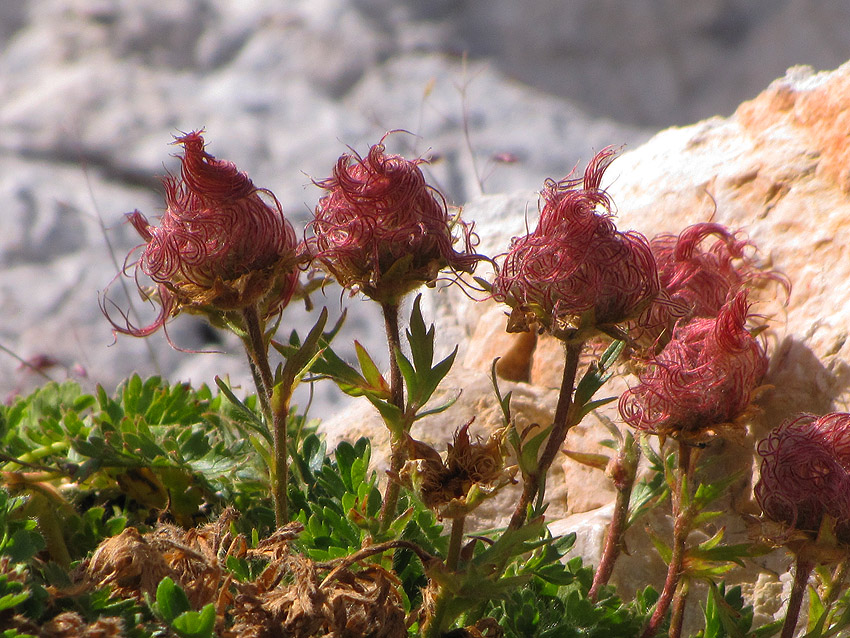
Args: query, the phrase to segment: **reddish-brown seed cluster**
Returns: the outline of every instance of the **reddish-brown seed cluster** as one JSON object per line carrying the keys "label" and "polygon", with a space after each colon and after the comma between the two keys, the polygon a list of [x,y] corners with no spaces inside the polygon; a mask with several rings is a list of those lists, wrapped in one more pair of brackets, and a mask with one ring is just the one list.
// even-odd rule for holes
{"label": "reddish-brown seed cluster", "polygon": [[272,193],[254,186],[253,182],[231,162],[217,159],[206,152],[201,132],[192,132],[175,140],[184,147],[180,177],[170,176],[164,179],[167,209],[158,226],[152,226],[138,210],[128,215],[129,220],[145,242],[136,267],[157,284],[157,294],[161,307],[160,315],[151,325],[141,328],[113,324],[118,331],[145,337],[162,326],[168,318],[185,308],[201,311],[223,312],[242,309],[258,302],[263,316],[271,316],[289,302],[297,282],[296,236],[279,203]]}
{"label": "reddish-brown seed cluster", "polygon": [[806,413],[779,426],[758,444],[757,450],[762,459],[759,480],[755,487],[755,496],[764,513],[769,519],[787,525],[789,529],[806,532],[814,541],[827,514],[834,519],[834,535],[841,544],[850,545],[850,413],[832,413],[819,417]]}
{"label": "reddish-brown seed cluster", "polygon": [[611,218],[611,201],[600,185],[603,174],[614,158],[615,151],[609,148],[598,153],[588,165],[582,178],[566,178],[559,182],[548,180],[542,193],[544,204],[537,227],[528,235],[514,239],[493,285],[494,297],[526,313],[532,313],[545,328],[556,334],[566,328],[584,326],[604,326],[619,323],[636,316],[649,304],[659,291],[659,282],[655,263],[647,240],[637,232],[618,232]]}
{"label": "reddish-brown seed cluster", "polygon": [[396,303],[401,296],[424,284],[434,281],[440,270],[447,267],[455,271],[472,272],[480,256],[472,253],[472,230],[460,222],[463,250],[455,252],[451,221],[443,197],[427,183],[419,165],[423,160],[408,160],[400,156],[386,153],[382,142],[371,147],[365,158],[352,154],[344,154],[339,159],[330,178],[316,183],[328,192],[318,203],[311,226],[315,237],[309,244],[314,259],[344,287],[360,292],[377,301]]}
{"label": "reddish-brown seed cluster", "polygon": [[672,339],[639,375],[639,383],[621,395],[619,405],[621,416],[631,426],[650,433],[684,439],[698,438],[702,433],[734,420],[744,412],[767,367],[767,357],[761,344],[746,328],[749,309],[746,293],[741,292],[721,307],[715,318],[698,318],[676,328]]}

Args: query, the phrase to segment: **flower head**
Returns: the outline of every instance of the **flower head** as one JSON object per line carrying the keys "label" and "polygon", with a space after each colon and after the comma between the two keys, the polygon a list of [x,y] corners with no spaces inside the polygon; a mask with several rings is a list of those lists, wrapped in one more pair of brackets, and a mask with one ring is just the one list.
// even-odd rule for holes
{"label": "flower head", "polygon": [[850,545],[850,413],[832,413],[819,417],[806,413],[779,426],[758,444],[757,450],[762,459],[759,479],[755,487],[755,496],[766,517],[804,535],[810,540],[817,539],[825,516],[829,515],[833,520],[835,538],[843,545]]}
{"label": "flower head", "polygon": [[[707,222],[690,225],[678,235],[662,234],[650,240],[650,246],[657,263],[662,294],[636,322],[636,330],[630,331],[630,336],[644,342],[655,342],[661,340],[662,345],[670,338],[675,324],[689,321],[695,317],[714,317],[725,303],[741,289],[759,281],[772,280],[780,283],[787,290],[791,287],[781,274],[760,269],[747,250],[755,247],[748,239],[720,224]],[[710,237],[715,237],[714,241],[706,247],[705,242]]]}
{"label": "flower head", "polygon": [[212,314],[242,309],[257,303],[263,316],[272,316],[289,302],[297,282],[296,236],[279,203],[271,192],[255,187],[252,181],[231,162],[217,159],[206,152],[201,132],[192,132],[175,140],[184,147],[180,177],[170,175],[163,180],[167,207],[159,226],[154,226],[137,210],[127,218],[144,240],[136,267],[157,285],[156,296],[162,307],[159,317],[149,326],[141,328],[114,325],[118,331],[144,337],[163,325],[167,319],[184,309]]}
{"label": "flower head", "polygon": [[448,267],[455,271],[472,272],[479,258],[471,252],[472,242],[471,228],[461,224],[464,250],[455,252],[452,225],[444,198],[427,183],[419,165],[424,160],[408,160],[400,156],[386,153],[382,142],[371,147],[365,159],[353,153],[340,156],[331,177],[316,184],[328,192],[317,205],[312,226],[315,237],[310,243],[314,259],[344,287],[361,292],[379,302],[393,302],[423,284],[433,282],[441,269]]}
{"label": "flower head", "polygon": [[639,375],[639,384],[622,394],[618,405],[621,416],[632,427],[655,434],[693,440],[706,432],[733,421],[744,413],[767,368],[767,358],[761,343],[746,329],[749,307],[745,291],[739,293],[722,307],[715,318],[698,318],[676,328],[672,339],[660,353],[649,361],[646,367]]}
{"label": "flower head", "polygon": [[[597,154],[586,168],[583,178],[566,178],[559,182],[547,181],[541,195],[544,203],[536,229],[524,237],[514,238],[493,285],[494,297],[512,305],[516,313],[524,314],[555,334],[569,328],[614,325],[636,316],[649,304],[659,291],[657,269],[647,240],[637,232],[618,232],[612,220],[610,198],[600,186],[602,175],[614,158],[614,149],[608,148]],[[527,322],[520,321],[518,329],[527,329]]]}

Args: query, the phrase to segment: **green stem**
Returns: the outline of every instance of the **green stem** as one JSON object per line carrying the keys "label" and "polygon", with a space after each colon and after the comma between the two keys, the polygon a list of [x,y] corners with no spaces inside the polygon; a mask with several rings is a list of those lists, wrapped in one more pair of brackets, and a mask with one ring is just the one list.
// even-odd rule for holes
{"label": "green stem", "polygon": [[447,568],[452,571],[456,571],[460,554],[464,533],[465,515],[452,520],[451,533],[446,563]]}
{"label": "green stem", "polygon": [[421,631],[422,638],[442,638],[444,634],[444,629],[443,625],[446,623],[447,607],[448,604],[447,593],[442,589],[437,595],[432,608],[432,614],[424,621]]}
{"label": "green stem", "polygon": [[519,529],[525,521],[528,506],[539,492],[541,485],[545,481],[548,470],[565,440],[568,431],[573,424],[568,421],[573,396],[579,358],[584,342],[568,342],[565,347],[565,364],[559,396],[551,431],[545,449],[540,457],[535,471],[524,477],[523,493],[509,523],[509,529]]}
{"label": "green stem", "polygon": [[797,557],[795,574],[785,619],[781,635],[781,638],[792,638],[794,634],[798,620],[803,597],[805,592],[809,577],[814,566],[814,562],[799,556]]}
{"label": "green stem", "polygon": [[257,390],[257,395],[261,410],[267,424],[272,422],[272,416],[270,403],[265,388],[263,381],[256,364],[251,354],[251,349],[250,340],[246,338],[243,342],[246,350],[249,366],[255,386]]}
{"label": "green stem", "polygon": [[[390,390],[392,403],[403,413],[405,408],[404,403],[404,392],[403,377],[396,356],[396,351],[400,352],[401,346],[399,323],[399,303],[383,302],[381,306],[384,318],[386,333],[388,342],[390,373]],[[380,515],[380,531],[385,533],[395,516],[400,490],[400,485],[390,477],[385,494]],[[391,436],[390,475],[396,477],[401,470],[406,459],[405,438],[398,433],[392,432]]]}
{"label": "green stem", "polygon": [[281,396],[274,397],[274,379],[269,362],[267,347],[264,335],[264,322],[260,319],[256,306],[250,306],[242,310],[245,327],[248,337],[245,343],[252,366],[255,382],[259,379],[257,390],[267,423],[271,427],[274,452],[271,473],[272,494],[274,506],[276,525],[281,526],[288,522],[287,486],[288,476],[286,426],[291,395],[291,388],[280,388]]}
{"label": "green stem", "polygon": [[692,469],[691,462],[691,447],[683,442],[679,442],[679,451],[677,485],[672,495],[672,501],[674,521],[672,553],[663,590],[658,600],[653,614],[641,638],[652,638],[657,632],[670,606],[683,572],[686,540],[691,528],[691,509],[689,505],[690,497],[685,491],[690,490]]}

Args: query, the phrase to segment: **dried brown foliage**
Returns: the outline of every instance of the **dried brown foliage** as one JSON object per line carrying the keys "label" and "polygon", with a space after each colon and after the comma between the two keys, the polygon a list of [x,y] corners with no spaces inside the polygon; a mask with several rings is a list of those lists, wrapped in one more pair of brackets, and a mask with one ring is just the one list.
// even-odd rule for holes
{"label": "dried brown foliage", "polygon": [[[219,520],[196,529],[187,530],[166,524],[145,535],[131,528],[101,544],[82,568],[80,587],[92,589],[110,586],[118,596],[143,599],[144,595],[155,596],[157,585],[167,575],[184,589],[192,607],[197,610],[210,603],[216,606],[218,635],[224,638],[308,638],[313,636],[401,638],[407,635],[406,621],[397,578],[379,565],[369,564],[359,569],[333,562],[319,564],[291,550],[290,544],[302,529],[300,523],[289,523],[251,549],[243,536],[232,534],[230,524],[239,514],[228,508]],[[239,582],[225,566],[229,556],[265,561],[268,565],[252,582]],[[44,636],[110,636],[119,634],[57,633]],[[63,627],[74,620],[69,617],[61,621]]]}

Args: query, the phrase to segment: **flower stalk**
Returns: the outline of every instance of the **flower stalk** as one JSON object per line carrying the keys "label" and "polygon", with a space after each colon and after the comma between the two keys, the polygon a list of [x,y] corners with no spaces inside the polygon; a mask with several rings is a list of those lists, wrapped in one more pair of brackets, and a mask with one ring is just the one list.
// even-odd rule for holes
{"label": "flower stalk", "polygon": [[801,555],[798,555],[796,562],[794,579],[785,619],[782,631],[780,638],[793,638],[794,633],[796,628],[803,598],[809,578],[814,567],[814,561],[805,558]]}
{"label": "flower stalk", "polygon": [[287,420],[291,395],[291,389],[284,388],[285,383],[276,389],[268,357],[268,349],[264,335],[265,329],[255,306],[249,306],[242,311],[247,337],[244,341],[253,370],[256,370],[255,382],[258,376],[257,391],[267,424],[272,431],[273,453],[273,466],[270,470],[271,474],[271,487],[276,524],[278,528],[288,522],[287,484],[288,484]]}
{"label": "flower stalk", "polygon": [[[404,397],[403,377],[396,356],[401,349],[399,321],[399,304],[395,302],[381,302],[388,344],[390,371],[390,388],[391,402],[403,413],[405,408]],[[383,502],[380,516],[381,524],[381,531],[386,531],[394,518],[400,490],[398,482],[391,479],[388,483]],[[401,470],[406,459],[406,453],[405,440],[391,432],[391,440],[390,473],[396,477]]]}
{"label": "flower stalk", "polygon": [[[680,441],[679,448],[676,489],[672,493],[672,505],[674,521],[672,551],[664,586],[652,616],[641,638],[652,638],[657,632],[672,602],[683,573],[686,539],[691,530],[692,516],[690,488],[693,476],[693,460],[691,452],[692,448],[686,442]],[[671,637],[674,628],[671,626]],[[682,608],[680,615],[684,614]]]}
{"label": "flower stalk", "polygon": [[454,571],[457,569],[464,534],[465,516],[461,516],[452,519],[450,541],[447,555],[446,564],[449,570]]}
{"label": "flower stalk", "polygon": [[535,470],[524,477],[523,491],[508,526],[509,529],[519,529],[526,520],[528,506],[532,503],[545,483],[547,473],[557,453],[563,444],[570,427],[575,424],[569,420],[572,403],[579,358],[583,346],[583,342],[566,342],[565,347],[565,364],[558,401],[549,438]]}
{"label": "flower stalk", "polygon": [[600,588],[608,583],[612,575],[614,566],[622,550],[624,543],[624,535],[627,527],[629,511],[629,505],[636,476],[640,449],[634,437],[629,434],[623,438],[611,472],[617,494],[615,500],[614,510],[607,534],[604,549],[590,589],[588,595],[591,600],[596,601]]}

